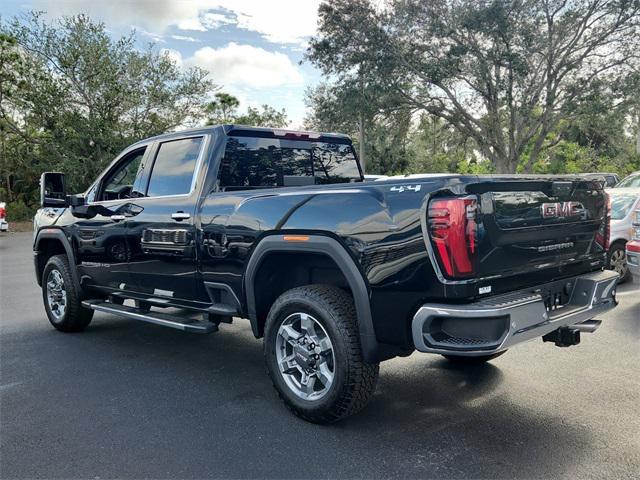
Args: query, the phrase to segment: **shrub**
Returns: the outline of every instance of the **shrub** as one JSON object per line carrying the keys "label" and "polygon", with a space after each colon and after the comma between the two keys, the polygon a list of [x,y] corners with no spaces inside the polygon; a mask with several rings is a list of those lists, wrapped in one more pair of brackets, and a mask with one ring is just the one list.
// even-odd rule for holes
{"label": "shrub", "polygon": [[20,201],[15,201],[13,202],[9,202],[6,206],[7,220],[12,222],[30,220],[33,218],[35,211]]}

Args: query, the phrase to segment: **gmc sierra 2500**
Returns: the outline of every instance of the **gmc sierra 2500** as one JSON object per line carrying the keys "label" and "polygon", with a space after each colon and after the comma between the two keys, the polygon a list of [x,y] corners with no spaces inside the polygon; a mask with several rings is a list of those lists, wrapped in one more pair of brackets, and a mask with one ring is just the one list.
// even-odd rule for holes
{"label": "gmc sierra 2500", "polygon": [[312,422],[331,422],[355,413],[365,405],[375,389],[380,361],[418,351],[439,354],[454,362],[481,362],[494,358],[519,343],[538,337],[562,347],[578,344],[581,332],[592,332],[599,326],[596,316],[615,307],[616,273],[604,270],[609,228],[607,197],[599,182],[579,177],[440,175],[396,177],[366,183],[349,138],[344,135],[287,131],[226,125],[163,135],[139,142],[124,150],[83,195],[66,196],[63,174],[46,172],[42,178],[42,208],[35,217],[35,268],[48,318],[56,329],[69,333],[87,328],[95,310],[196,333],[212,333],[235,316],[249,319],[255,337],[263,337],[265,361],[276,391],[294,413]]}

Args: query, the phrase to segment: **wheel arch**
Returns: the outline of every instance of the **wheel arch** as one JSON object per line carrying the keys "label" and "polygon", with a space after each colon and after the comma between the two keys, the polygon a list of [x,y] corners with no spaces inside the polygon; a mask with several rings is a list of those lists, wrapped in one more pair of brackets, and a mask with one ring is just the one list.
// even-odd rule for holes
{"label": "wheel arch", "polygon": [[610,241],[609,248],[617,244],[622,244],[623,248],[629,240],[623,237],[618,237]]}
{"label": "wheel arch", "polygon": [[[280,234],[266,235],[256,246],[246,266],[244,278],[244,288],[248,315],[254,335],[259,338],[263,335],[265,312],[265,299],[260,293],[261,282],[265,281],[263,266],[270,268],[274,262],[281,273],[288,272],[287,265],[277,261],[288,255],[295,258],[297,268],[303,268],[310,265],[319,266],[315,263],[307,263],[316,260],[329,270],[334,267],[337,272],[328,273],[330,279],[324,283],[346,287],[351,291],[355,305],[363,358],[370,363],[378,361],[379,347],[372,320],[369,289],[363,275],[347,250],[337,239],[323,235],[302,235],[303,241],[291,241],[285,240],[286,235]],[[279,284],[275,291],[282,293],[290,288],[312,283],[303,281],[286,285]],[[266,302],[270,303],[272,296],[266,295]]]}
{"label": "wheel arch", "polygon": [[80,284],[78,274],[76,267],[75,254],[71,244],[62,230],[58,228],[47,227],[39,231],[34,242],[34,255],[35,271],[38,285],[42,286],[42,274],[48,260],[54,255],[65,254],[68,259],[75,287],[80,291]]}

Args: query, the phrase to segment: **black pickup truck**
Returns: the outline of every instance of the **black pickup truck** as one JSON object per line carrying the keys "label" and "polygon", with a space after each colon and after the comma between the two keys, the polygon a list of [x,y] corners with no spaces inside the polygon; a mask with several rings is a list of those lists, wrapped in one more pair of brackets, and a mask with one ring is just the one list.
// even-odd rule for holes
{"label": "black pickup truck", "polygon": [[83,195],[66,195],[62,173],[45,173],[42,177],[42,208],[35,217],[35,270],[49,321],[59,331],[76,332],[89,326],[94,310],[195,333],[209,333],[235,318],[248,318],[254,335],[263,339],[265,360],[275,388],[288,407],[302,418],[318,423],[335,421],[362,409],[375,389],[380,361],[418,351],[442,355],[451,361],[471,363],[490,360],[517,344],[537,337],[563,347],[578,344],[581,332],[593,332],[601,322],[593,318],[615,307],[616,273],[604,270],[609,228],[608,201],[600,182],[580,177],[441,175],[399,176],[366,183],[350,140],[345,135],[277,130],[225,125],[163,135],[139,142],[124,150]]}

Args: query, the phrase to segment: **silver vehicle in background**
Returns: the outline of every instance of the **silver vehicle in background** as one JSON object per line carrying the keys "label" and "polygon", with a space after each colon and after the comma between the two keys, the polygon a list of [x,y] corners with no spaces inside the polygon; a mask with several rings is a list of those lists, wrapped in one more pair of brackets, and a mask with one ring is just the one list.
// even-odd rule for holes
{"label": "silver vehicle in background", "polygon": [[624,178],[617,184],[616,183],[615,188],[636,188],[636,187],[640,188],[640,171],[636,171]]}
{"label": "silver vehicle in background", "polygon": [[635,210],[640,208],[640,188],[617,188],[607,189],[611,202],[611,224],[610,243],[608,255],[608,267],[620,274],[620,282],[630,279],[625,249],[627,243],[633,238],[634,232],[633,223],[635,220]]}
{"label": "silver vehicle in background", "polygon": [[591,180],[595,180],[601,182],[604,187],[608,188],[616,186],[620,181],[618,175],[614,173],[608,173],[588,173],[578,175]]}
{"label": "silver vehicle in background", "polygon": [[626,244],[626,254],[628,270],[630,276],[634,284],[640,284],[640,209],[636,209],[632,214],[633,225],[632,223],[633,238]]}

